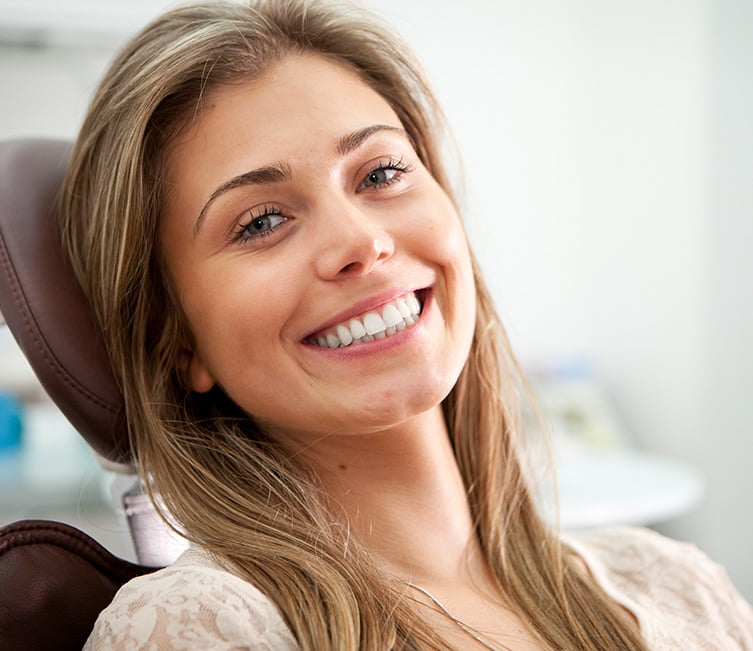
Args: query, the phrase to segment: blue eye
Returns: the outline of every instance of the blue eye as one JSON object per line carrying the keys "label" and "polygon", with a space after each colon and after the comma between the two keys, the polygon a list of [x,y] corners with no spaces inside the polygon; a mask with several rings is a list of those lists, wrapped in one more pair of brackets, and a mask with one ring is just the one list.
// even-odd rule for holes
{"label": "blue eye", "polygon": [[244,224],[241,224],[236,234],[236,239],[241,240],[247,240],[259,238],[269,235],[273,231],[282,224],[286,222],[288,218],[273,210],[265,210],[263,213],[252,217],[250,221]]}
{"label": "blue eye", "polygon": [[361,185],[364,187],[373,187],[387,184],[395,178],[399,171],[388,168],[382,168],[368,174]]}
{"label": "blue eye", "polygon": [[385,187],[399,180],[403,173],[411,171],[411,168],[407,165],[403,164],[402,160],[396,161],[392,160],[388,162],[382,162],[367,174],[359,186],[358,190],[368,189],[372,188],[377,189]]}

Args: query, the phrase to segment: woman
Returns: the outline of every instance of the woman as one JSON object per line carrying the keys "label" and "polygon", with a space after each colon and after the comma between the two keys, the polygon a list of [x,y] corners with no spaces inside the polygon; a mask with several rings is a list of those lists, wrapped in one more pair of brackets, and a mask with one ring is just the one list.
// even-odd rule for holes
{"label": "woman", "polygon": [[[358,11],[302,2],[270,1],[249,6],[210,4],[172,11],[145,29],[115,60],[91,105],[72,159],[62,204],[64,243],[97,316],[125,396],[138,471],[194,546],[172,567],[128,584],[101,616],[88,644],[89,648],[520,649],[642,649],[722,640],[753,645],[751,613],[718,570],[694,551],[638,530],[597,533],[563,542],[540,521],[523,477],[517,449],[516,394],[521,382],[487,292],[473,262],[439,156],[440,112],[412,57],[381,25]],[[646,562],[669,564],[664,581],[653,584],[641,570]]]}

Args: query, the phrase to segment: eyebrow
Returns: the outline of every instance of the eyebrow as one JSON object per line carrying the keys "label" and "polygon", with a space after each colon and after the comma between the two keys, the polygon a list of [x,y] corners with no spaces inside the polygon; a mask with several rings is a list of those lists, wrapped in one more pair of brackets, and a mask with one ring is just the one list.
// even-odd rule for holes
{"label": "eyebrow", "polygon": [[235,188],[250,185],[257,185],[279,183],[291,179],[291,172],[288,166],[282,163],[278,163],[250,171],[234,177],[221,185],[213,191],[211,195],[202,208],[198,216],[194,225],[194,235],[198,232],[205,215],[211,203],[224,193]]}
{"label": "eyebrow", "polygon": [[[197,233],[210,206],[218,197],[227,192],[238,187],[253,185],[274,184],[290,180],[292,173],[289,166],[283,163],[276,163],[271,165],[259,168],[234,177],[221,185],[213,191],[201,210],[194,225],[194,236]],[[384,131],[396,132],[408,138],[407,133],[404,129],[388,125],[377,124],[353,132],[343,137],[338,142],[336,149],[339,155],[344,156],[352,152],[362,145],[367,139],[376,133]]]}
{"label": "eyebrow", "polygon": [[402,128],[386,125],[379,124],[363,128],[345,136],[339,140],[337,148],[338,153],[342,155],[347,155],[356,149],[366,140],[374,134],[383,131],[389,131],[396,132],[407,137],[406,131]]}

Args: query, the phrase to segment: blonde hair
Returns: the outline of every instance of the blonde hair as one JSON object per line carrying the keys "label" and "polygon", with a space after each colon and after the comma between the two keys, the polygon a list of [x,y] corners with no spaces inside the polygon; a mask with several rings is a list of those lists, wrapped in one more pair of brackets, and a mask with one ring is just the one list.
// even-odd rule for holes
{"label": "blonde hair", "polygon": [[[275,603],[303,649],[449,648],[418,616],[390,579],[374,568],[367,553],[334,523],[308,469],[282,452],[252,421],[218,389],[199,395],[187,391],[177,369],[180,352],[191,345],[191,337],[159,255],[158,227],[166,190],[162,182],[167,151],[172,141],[201,110],[204,93],[216,86],[250,80],[290,52],[314,52],[349,66],[393,107],[413,141],[421,160],[452,197],[438,150],[443,119],[436,102],[409,50],[373,17],[353,8],[294,0],[269,0],[247,5],[213,2],[177,9],[156,20],[132,40],[113,62],[94,98],[74,150],[61,205],[63,243],[99,322],[125,399],[134,457],[150,490],[159,495],[184,534],[211,552],[217,559],[258,587]],[[560,541],[539,518],[519,463],[515,406],[522,379],[480,274],[476,267],[477,319],[471,352],[457,383],[442,406],[484,553],[500,586],[544,642],[558,649],[644,649],[636,625],[584,574],[574,568]]]}

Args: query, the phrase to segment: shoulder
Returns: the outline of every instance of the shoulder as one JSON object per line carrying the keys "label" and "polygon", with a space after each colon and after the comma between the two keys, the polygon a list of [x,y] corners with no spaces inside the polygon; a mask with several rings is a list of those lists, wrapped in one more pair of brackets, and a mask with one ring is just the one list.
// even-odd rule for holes
{"label": "shoulder", "polygon": [[119,590],[112,602],[99,616],[85,649],[132,649],[137,648],[212,649],[284,650],[298,648],[293,637],[273,603],[254,586],[222,568],[205,552],[192,548],[183,554],[172,566],[130,581]]}
{"label": "shoulder", "polygon": [[[588,530],[569,533],[562,536],[563,542],[581,556],[590,567],[592,563],[598,567],[607,566],[612,574],[624,574],[626,578],[633,577],[637,569],[647,569],[647,565],[663,561],[671,561],[672,569],[677,565],[691,564],[695,561],[701,560],[700,572],[712,570],[714,565],[695,545],[676,541],[645,528],[624,526],[604,529]],[[654,566],[652,571],[658,571],[660,567]]]}
{"label": "shoulder", "polygon": [[650,530],[634,527],[618,527],[609,529],[581,532],[564,536],[562,541],[583,560],[595,581],[616,601],[628,609],[638,618],[643,634],[653,647],[666,648],[670,644],[679,644],[687,648],[733,648],[753,649],[753,610],[735,590],[722,567],[711,560],[693,544],[677,542]]}

